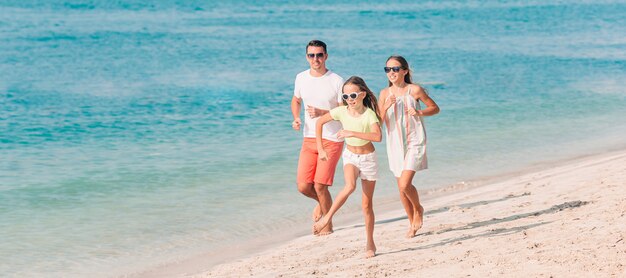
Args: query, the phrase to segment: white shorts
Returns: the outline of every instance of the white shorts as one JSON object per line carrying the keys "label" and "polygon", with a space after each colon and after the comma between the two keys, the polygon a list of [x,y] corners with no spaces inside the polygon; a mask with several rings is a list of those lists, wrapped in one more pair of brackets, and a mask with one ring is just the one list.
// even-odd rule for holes
{"label": "white shorts", "polygon": [[376,153],[374,152],[367,154],[355,154],[350,151],[346,148],[343,153],[342,156],[343,165],[351,164],[357,167],[359,171],[359,178],[364,180],[375,181],[378,179],[378,165]]}

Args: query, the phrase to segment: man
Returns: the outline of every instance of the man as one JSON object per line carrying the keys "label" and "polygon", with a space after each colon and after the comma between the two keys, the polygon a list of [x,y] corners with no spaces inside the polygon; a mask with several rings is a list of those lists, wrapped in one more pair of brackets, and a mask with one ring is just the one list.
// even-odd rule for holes
{"label": "man", "polygon": [[[343,148],[343,139],[338,138],[337,134],[341,128],[341,124],[335,120],[324,125],[322,138],[324,146],[328,156],[328,160],[324,161],[319,160],[316,143],[315,125],[318,118],[337,106],[342,105],[342,93],[343,79],[338,75],[327,69],[325,63],[328,57],[326,44],[318,40],[311,40],[306,47],[306,58],[309,63],[310,68],[298,74],[295,81],[294,95],[291,102],[291,108],[294,119],[291,126],[298,131],[303,123],[300,117],[302,103],[305,107],[303,132],[304,138],[300,154],[297,172],[297,184],[299,192],[318,202],[312,217],[314,222],[318,220],[329,211],[333,201],[327,187],[333,184],[334,173]],[[333,232],[331,223],[318,233],[314,229],[314,234],[321,235],[327,235]]]}

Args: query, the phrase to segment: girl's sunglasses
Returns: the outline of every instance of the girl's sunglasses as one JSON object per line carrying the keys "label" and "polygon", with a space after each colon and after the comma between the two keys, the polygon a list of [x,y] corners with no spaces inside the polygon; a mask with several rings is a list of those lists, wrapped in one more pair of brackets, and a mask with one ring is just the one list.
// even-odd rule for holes
{"label": "girl's sunglasses", "polygon": [[402,69],[404,68],[400,67],[396,66],[397,67],[384,67],[384,69],[385,73],[389,73],[392,70],[397,73],[398,72]]}
{"label": "girl's sunglasses", "polygon": [[345,100],[351,99],[355,99],[362,93],[364,92],[351,92],[353,93],[346,94],[342,94],[342,98]]}

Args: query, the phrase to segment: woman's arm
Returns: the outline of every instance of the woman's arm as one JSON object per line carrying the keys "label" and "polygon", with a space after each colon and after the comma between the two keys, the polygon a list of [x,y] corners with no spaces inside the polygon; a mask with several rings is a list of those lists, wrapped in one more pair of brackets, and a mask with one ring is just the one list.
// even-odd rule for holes
{"label": "woman's arm", "polygon": [[330,114],[331,113],[326,113],[319,118],[316,123],[316,140],[318,152],[318,157],[322,160],[327,160],[327,156],[325,151],[323,147],[322,139],[323,125],[332,120],[333,120]]}

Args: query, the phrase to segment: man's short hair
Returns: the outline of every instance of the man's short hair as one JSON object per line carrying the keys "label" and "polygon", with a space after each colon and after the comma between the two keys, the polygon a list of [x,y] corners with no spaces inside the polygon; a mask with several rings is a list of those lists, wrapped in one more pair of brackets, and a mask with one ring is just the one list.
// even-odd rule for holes
{"label": "man's short hair", "polygon": [[322,47],[324,51],[324,53],[327,53],[327,46],[323,41],[317,40],[311,40],[307,45],[306,50],[304,51],[308,51],[308,47],[311,46],[318,47]]}

